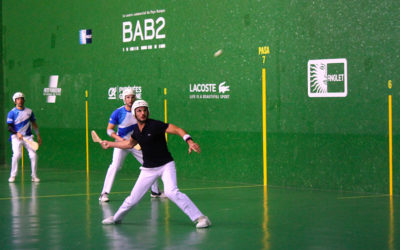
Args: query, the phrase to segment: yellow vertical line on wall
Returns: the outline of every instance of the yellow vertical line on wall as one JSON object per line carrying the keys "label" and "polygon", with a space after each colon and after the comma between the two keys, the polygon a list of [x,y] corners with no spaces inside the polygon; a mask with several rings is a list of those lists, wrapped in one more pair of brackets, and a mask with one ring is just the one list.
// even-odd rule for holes
{"label": "yellow vertical line on wall", "polygon": [[90,190],[89,179],[89,175],[87,172],[86,185],[86,222],[84,223],[86,226],[86,234],[87,238],[91,238],[91,217],[90,197]]}
{"label": "yellow vertical line on wall", "polygon": [[393,169],[392,150],[392,96],[390,95],[388,96],[389,122],[389,193],[391,197],[393,194]]}
{"label": "yellow vertical line on wall", "polygon": [[22,145],[21,150],[21,171],[23,174],[24,166],[24,148]]}
{"label": "yellow vertical line on wall", "polygon": [[22,145],[21,150],[21,176],[23,180],[24,174],[24,148]]}
{"label": "yellow vertical line on wall", "polygon": [[266,70],[264,67],[262,70],[262,98],[263,126],[263,180],[264,186],[267,186],[267,124],[266,105]]}
{"label": "yellow vertical line on wall", "polygon": [[390,214],[389,231],[388,248],[388,249],[393,250],[394,248],[394,225],[393,202],[393,196],[390,196]]}
{"label": "yellow vertical line on wall", "polygon": [[[165,94],[164,103],[164,121],[166,124],[168,120],[167,119],[167,97],[166,99],[167,92],[167,88],[164,88],[164,96]],[[166,132],[165,135],[166,141],[168,141],[168,137]]]}
{"label": "yellow vertical line on wall", "polygon": [[268,225],[269,220],[268,211],[268,198],[267,187],[265,184],[264,189],[264,201],[263,206],[264,210],[263,221],[263,231],[264,235],[262,241],[263,245],[263,249],[270,249],[270,245],[269,241],[270,235]]}
{"label": "yellow vertical line on wall", "polygon": [[[165,207],[165,225],[166,241],[167,245],[170,245],[170,226],[169,222],[170,216],[169,206],[169,202],[167,200]],[[164,103],[164,122],[166,123],[168,122],[167,115],[167,110],[168,112],[167,105],[167,88],[164,88],[164,96],[165,94]],[[165,133],[165,136],[167,142],[168,140],[167,133]]]}
{"label": "yellow vertical line on wall", "polygon": [[84,223],[86,226],[86,234],[87,238],[91,238],[91,217],[90,197],[90,192],[89,175],[87,171],[86,182],[86,222]]}
{"label": "yellow vertical line on wall", "polygon": [[89,169],[89,141],[88,120],[88,92],[89,91],[85,90],[85,105],[86,135],[86,174],[87,172],[86,179],[86,224],[85,222],[86,228],[86,232],[87,238],[91,238],[91,229],[90,231],[91,226],[91,222],[90,217],[91,219],[90,213],[91,215],[90,202],[90,198]]}
{"label": "yellow vertical line on wall", "polygon": [[89,143],[88,128],[88,102],[87,100],[88,96],[88,92],[86,89],[85,93],[85,97],[86,117],[86,164],[87,178],[88,181],[89,177],[89,148],[88,141]]}

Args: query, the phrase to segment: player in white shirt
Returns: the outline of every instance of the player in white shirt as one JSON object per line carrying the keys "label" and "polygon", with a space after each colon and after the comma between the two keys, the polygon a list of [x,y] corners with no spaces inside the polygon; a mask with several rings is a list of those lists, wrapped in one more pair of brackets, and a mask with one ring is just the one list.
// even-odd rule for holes
{"label": "player in white shirt", "polygon": [[39,133],[39,129],[37,124],[36,119],[32,110],[24,106],[25,100],[25,95],[20,92],[16,92],[12,98],[14,102],[16,107],[14,108],[8,113],[7,118],[8,129],[11,134],[10,138],[12,145],[13,157],[12,155],[11,172],[8,181],[13,183],[17,174],[18,168],[18,162],[21,157],[22,147],[23,145],[28,151],[31,162],[31,177],[32,182],[38,182],[41,180],[37,176],[36,169],[37,171],[37,154],[35,150],[30,147],[28,143],[24,141],[24,139],[33,141],[32,126],[37,136],[38,143],[41,144],[42,140]]}
{"label": "player in white shirt", "polygon": [[[138,123],[135,118],[131,112],[131,108],[133,104],[136,99],[136,94],[134,90],[130,88],[128,88],[123,91],[122,97],[125,105],[115,110],[112,114],[109,121],[107,128],[107,134],[111,137],[115,139],[115,141],[120,141],[129,140],[133,131],[133,126]],[[113,153],[113,157],[112,162],[107,171],[103,187],[103,189],[99,198],[99,201],[104,202],[108,202],[109,198],[108,196],[110,192],[117,172],[120,170],[127,155],[130,153],[138,160],[140,164],[143,164],[143,159],[142,152],[134,148],[130,149],[123,149],[115,148]],[[156,180],[151,188],[151,197],[165,197],[163,193],[161,193],[158,187],[158,181]],[[117,134],[114,130],[117,125]]]}

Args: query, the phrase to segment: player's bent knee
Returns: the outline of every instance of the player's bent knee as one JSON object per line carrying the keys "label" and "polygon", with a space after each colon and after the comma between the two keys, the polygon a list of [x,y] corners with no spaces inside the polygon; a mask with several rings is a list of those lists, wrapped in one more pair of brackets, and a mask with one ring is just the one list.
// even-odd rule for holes
{"label": "player's bent knee", "polygon": [[35,153],[29,153],[30,160],[31,159],[36,159],[37,158],[37,154]]}
{"label": "player's bent knee", "polygon": [[109,165],[109,169],[112,169],[118,171],[122,169],[122,164],[120,164],[112,162],[110,166]]}
{"label": "player's bent knee", "polygon": [[164,190],[164,193],[166,197],[172,200],[175,198],[177,198],[179,193],[180,193],[178,189],[175,189],[171,190]]}

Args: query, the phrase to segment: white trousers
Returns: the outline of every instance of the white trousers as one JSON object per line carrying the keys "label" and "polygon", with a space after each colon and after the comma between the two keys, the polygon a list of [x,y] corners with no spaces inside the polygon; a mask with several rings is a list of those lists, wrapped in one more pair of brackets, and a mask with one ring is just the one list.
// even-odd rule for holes
{"label": "white trousers", "polygon": [[[122,167],[124,161],[127,155],[130,153],[138,160],[140,164],[143,164],[143,159],[142,152],[135,149],[134,148],[130,149],[124,149],[114,148],[112,162],[108,168],[103,187],[101,194],[106,193],[110,193],[116,174]],[[152,191],[156,193],[160,193],[157,180],[156,179],[152,186]]]}
{"label": "white trousers", "polygon": [[[19,140],[16,134],[15,134],[11,136],[12,150],[13,152],[11,166],[11,171],[10,176],[14,178],[17,174],[18,168],[18,162],[22,155],[22,146],[24,146],[26,150],[27,149],[31,162],[31,175],[32,177],[36,177],[37,157],[36,151],[31,148],[24,140]],[[25,136],[23,137],[31,141],[33,140],[33,135],[29,136]]]}
{"label": "white trousers", "polygon": [[132,190],[130,195],[126,198],[114,216],[114,221],[121,221],[126,214],[135,206],[137,205],[144,195],[148,190],[154,181],[161,177],[164,185],[164,192],[167,197],[172,201],[193,221],[204,215],[200,211],[187,195],[179,191],[177,184],[175,163],[176,162],[172,161],[160,167],[153,168],[149,168],[141,167],[141,172]]}

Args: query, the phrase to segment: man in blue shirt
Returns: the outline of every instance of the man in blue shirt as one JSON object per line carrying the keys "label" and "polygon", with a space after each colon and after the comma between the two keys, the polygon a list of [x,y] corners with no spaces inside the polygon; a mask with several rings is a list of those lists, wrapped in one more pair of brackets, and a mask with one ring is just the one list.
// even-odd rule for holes
{"label": "man in blue shirt", "polygon": [[32,182],[38,182],[41,180],[37,176],[36,172],[37,168],[37,155],[35,150],[31,148],[25,140],[33,141],[32,126],[37,136],[38,143],[41,144],[42,141],[39,133],[39,129],[37,124],[36,119],[32,110],[24,106],[25,100],[25,95],[20,92],[16,92],[12,98],[14,102],[15,106],[8,114],[7,117],[8,130],[11,134],[10,139],[11,139],[13,155],[12,158],[11,174],[8,180],[10,182],[14,182],[17,174],[18,168],[18,162],[21,157],[22,147],[23,145],[28,151],[31,162],[31,177]]}
{"label": "man in blue shirt", "polygon": [[104,149],[111,147],[127,149],[132,148],[137,144],[140,144],[143,154],[143,166],[140,168],[141,172],[130,194],[124,201],[114,216],[108,217],[101,222],[104,224],[111,224],[120,223],[126,214],[135,206],[136,206],[155,180],[161,177],[163,182],[165,195],[172,201],[195,223],[197,228],[204,228],[209,227],[211,223],[207,216],[204,215],[190,199],[187,195],[179,191],[177,184],[175,163],[168,149],[165,137],[165,133],[175,134],[180,136],[187,142],[189,149],[189,154],[192,151],[200,153],[200,148],[184,130],[172,124],[168,124],[157,120],[149,119],[148,103],[143,100],[136,100],[132,107],[134,113],[137,121],[133,128],[133,132],[130,139],[120,142],[115,142],[103,141],[101,144]]}

